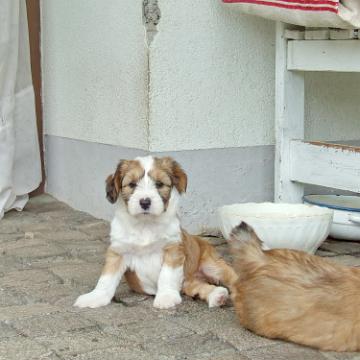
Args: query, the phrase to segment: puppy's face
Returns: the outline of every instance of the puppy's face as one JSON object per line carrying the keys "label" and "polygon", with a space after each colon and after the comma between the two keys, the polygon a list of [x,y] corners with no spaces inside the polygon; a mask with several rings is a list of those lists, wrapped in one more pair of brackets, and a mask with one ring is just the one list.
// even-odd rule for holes
{"label": "puppy's face", "polygon": [[149,215],[158,216],[167,210],[169,202],[174,191],[181,193],[185,192],[187,184],[187,176],[178,163],[169,157],[159,158],[148,157],[140,157],[133,160],[124,160],[120,161],[114,174],[110,175],[106,181],[106,188],[107,198],[111,203],[115,203],[119,199],[124,202],[127,207],[129,214],[136,216]]}

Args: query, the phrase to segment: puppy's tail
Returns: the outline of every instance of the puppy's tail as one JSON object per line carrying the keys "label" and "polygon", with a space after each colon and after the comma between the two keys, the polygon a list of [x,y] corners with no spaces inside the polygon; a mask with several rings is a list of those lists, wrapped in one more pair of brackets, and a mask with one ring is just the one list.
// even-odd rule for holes
{"label": "puppy's tail", "polygon": [[266,264],[266,256],[263,250],[264,246],[262,242],[257,235],[251,226],[244,222],[242,222],[232,230],[229,240],[234,258],[234,267],[241,281],[241,276],[244,271],[248,272],[253,271],[262,266]]}

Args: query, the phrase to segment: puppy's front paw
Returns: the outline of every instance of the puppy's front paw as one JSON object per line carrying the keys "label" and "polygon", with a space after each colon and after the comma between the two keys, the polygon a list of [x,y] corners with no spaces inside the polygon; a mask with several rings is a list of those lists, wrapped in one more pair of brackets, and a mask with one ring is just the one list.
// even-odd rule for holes
{"label": "puppy's front paw", "polygon": [[181,303],[181,297],[179,293],[179,292],[173,290],[170,290],[162,292],[156,294],[154,301],[153,306],[160,309],[168,309],[174,307],[179,304]]}
{"label": "puppy's front paw", "polygon": [[209,308],[214,307],[218,307],[224,305],[225,305],[226,302],[228,298],[229,294],[227,289],[223,287],[219,286],[213,289],[208,296],[208,304]]}
{"label": "puppy's front paw", "polygon": [[89,307],[90,308],[95,308],[107,305],[111,302],[111,298],[105,293],[97,290],[94,290],[86,294],[79,296],[74,304],[74,306],[81,308]]}

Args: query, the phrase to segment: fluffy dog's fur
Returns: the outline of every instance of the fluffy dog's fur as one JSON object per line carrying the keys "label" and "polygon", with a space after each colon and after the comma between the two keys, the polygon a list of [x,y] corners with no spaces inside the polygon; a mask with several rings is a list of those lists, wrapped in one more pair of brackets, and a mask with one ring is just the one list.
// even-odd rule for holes
{"label": "fluffy dog's fur", "polygon": [[261,242],[251,227],[243,223],[233,230],[230,240],[235,256],[235,270],[239,277],[234,287],[232,297],[241,325],[264,337],[282,339],[324,350],[343,351],[360,351],[360,269],[342,266],[322,258],[299,251],[282,249],[263,251]]}
{"label": "fluffy dog's fur", "polygon": [[217,254],[214,248],[201,238],[190,235],[181,229],[177,214],[179,195],[185,192],[187,184],[187,176],[179,164],[169,157],[155,158],[148,156],[120,162],[114,174],[110,175],[106,182],[107,199],[116,206],[115,216],[111,224],[111,244],[107,253],[104,269],[94,290],[79,297],[74,306],[93,308],[109,304],[123,275],[131,288],[135,291],[155,295],[154,306],[161,309],[173,307],[181,302],[180,291],[191,297],[197,296],[207,301],[210,307],[223,305],[228,297],[228,289],[216,285],[220,283],[230,287],[236,279],[236,273]]}

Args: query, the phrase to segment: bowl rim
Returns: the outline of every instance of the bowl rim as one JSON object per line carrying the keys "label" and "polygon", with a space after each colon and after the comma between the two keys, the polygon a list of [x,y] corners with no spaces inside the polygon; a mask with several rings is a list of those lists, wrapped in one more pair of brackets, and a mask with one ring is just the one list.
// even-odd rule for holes
{"label": "bowl rim", "polygon": [[[278,219],[301,218],[328,217],[332,217],[334,213],[333,210],[325,206],[320,206],[312,204],[297,203],[296,204],[286,203],[260,202],[262,203],[248,202],[250,203],[236,203],[222,206],[218,208],[218,212],[220,217],[225,216],[240,216],[245,218],[268,219]],[[259,212],[259,214],[247,214],[235,212],[236,211],[229,209],[232,207],[238,205],[244,206],[249,205],[263,205],[265,204],[269,204],[277,206],[280,205],[295,207],[296,206],[300,206],[303,208],[308,207],[322,209],[321,213],[311,214],[298,214],[292,213],[288,214],[278,213],[274,212],[274,213]]]}
{"label": "bowl rim", "polygon": [[[328,194],[322,194],[324,195],[318,194],[309,194],[304,196],[303,195],[303,200],[305,203],[327,208],[332,209],[344,211],[359,212],[360,212],[360,208],[358,206],[357,208],[342,206],[340,205],[328,204],[324,201],[320,201],[312,200],[308,197],[315,196],[326,197],[324,196],[333,197],[356,197],[352,195]],[[326,200],[325,197],[324,200]]]}

